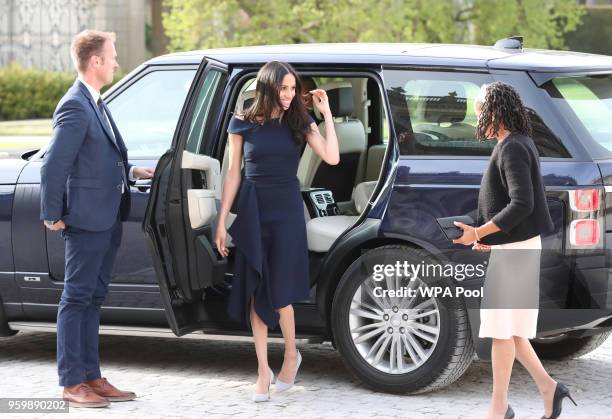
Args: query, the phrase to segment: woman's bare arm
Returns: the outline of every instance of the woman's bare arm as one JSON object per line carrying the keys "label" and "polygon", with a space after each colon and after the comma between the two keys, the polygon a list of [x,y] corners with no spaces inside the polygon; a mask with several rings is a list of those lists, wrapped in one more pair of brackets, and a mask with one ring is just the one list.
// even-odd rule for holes
{"label": "woman's bare arm", "polygon": [[241,176],[242,154],[243,136],[236,134],[229,134],[228,138],[229,148],[229,155],[228,168],[223,186],[221,203],[218,215],[217,226],[215,237],[215,244],[220,254],[225,257],[229,256],[229,251],[226,246],[226,239],[227,233],[225,225],[229,211],[234,201],[241,182]]}
{"label": "woman's bare arm", "polygon": [[229,155],[228,168],[223,186],[221,204],[218,217],[219,224],[224,226],[231,207],[233,203],[241,182],[242,149],[243,139],[241,135],[235,134],[229,134],[228,138],[229,148]]}
{"label": "woman's bare arm", "polygon": [[325,91],[321,89],[317,89],[311,92],[313,95],[313,105],[317,107],[320,113],[324,116],[326,133],[324,138],[320,133],[317,126],[313,121],[310,126],[310,130],[307,136],[307,141],[312,149],[322,160],[331,165],[335,165],[339,163],[339,148],[333,118],[329,106],[327,95]]}

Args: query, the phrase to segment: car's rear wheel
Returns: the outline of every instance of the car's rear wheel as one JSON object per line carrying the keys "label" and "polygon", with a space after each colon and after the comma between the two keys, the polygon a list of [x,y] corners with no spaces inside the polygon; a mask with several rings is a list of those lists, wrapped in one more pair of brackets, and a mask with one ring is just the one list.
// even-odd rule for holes
{"label": "car's rear wheel", "polygon": [[395,276],[378,282],[372,276],[374,266],[394,264],[398,261],[413,264],[432,264],[437,263],[425,251],[404,246],[394,245],[369,250],[352,263],[341,278],[333,299],[331,317],[332,330],[335,342],[348,368],[367,385],[376,390],[397,393],[413,393],[429,391],[446,386],[457,380],[466,370],[473,359],[474,351],[467,315],[462,299],[419,295],[402,297],[380,296],[382,290],[439,286],[453,288],[452,279],[416,277],[409,280]]}
{"label": "car's rear wheel", "polygon": [[532,341],[532,345],[540,358],[554,360],[561,360],[581,357],[593,351],[602,345],[612,333],[612,329],[600,334],[578,338],[572,338],[565,334],[554,338],[544,339],[540,339]]}

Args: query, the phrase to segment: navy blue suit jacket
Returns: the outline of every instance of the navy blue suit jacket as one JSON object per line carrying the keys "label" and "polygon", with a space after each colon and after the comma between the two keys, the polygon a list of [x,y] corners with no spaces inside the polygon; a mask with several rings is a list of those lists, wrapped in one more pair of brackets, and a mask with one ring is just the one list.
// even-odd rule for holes
{"label": "navy blue suit jacket", "polygon": [[[83,83],[77,80],[59,102],[53,116],[53,135],[41,168],[41,220],[55,221],[62,219],[66,225],[92,231],[102,231],[111,228],[119,215],[123,222],[128,218],[130,206],[130,191],[127,182],[130,167],[124,142],[107,108],[105,110],[111,123],[115,137],[111,133],[91,95]],[[122,187],[126,190],[122,194]]]}

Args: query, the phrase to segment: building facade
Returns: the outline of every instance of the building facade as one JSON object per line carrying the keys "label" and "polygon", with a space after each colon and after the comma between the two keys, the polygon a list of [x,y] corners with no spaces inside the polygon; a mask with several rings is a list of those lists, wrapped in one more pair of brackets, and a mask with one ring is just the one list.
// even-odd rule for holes
{"label": "building facade", "polygon": [[73,36],[84,29],[94,29],[113,32],[117,35],[116,46],[119,63],[124,73],[129,71],[144,61],[146,56],[145,31],[146,0],[0,0],[0,67],[15,62],[25,67],[57,71],[72,71],[73,67],[70,57],[70,44]]}

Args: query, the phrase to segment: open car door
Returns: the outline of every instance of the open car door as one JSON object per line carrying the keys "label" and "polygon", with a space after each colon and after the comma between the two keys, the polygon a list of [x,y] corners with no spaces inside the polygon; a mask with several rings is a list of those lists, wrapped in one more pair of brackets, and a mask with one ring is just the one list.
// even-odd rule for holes
{"label": "open car door", "polygon": [[227,65],[205,58],[200,66],[192,84],[175,131],[172,146],[159,160],[151,187],[150,197],[143,222],[143,227],[155,267],[162,300],[170,327],[177,337],[200,328],[206,317],[203,304],[205,289],[223,281],[226,269],[226,259],[220,256],[213,247],[213,229],[221,193],[220,162],[204,154],[215,134],[221,116],[222,98],[227,78]]}

